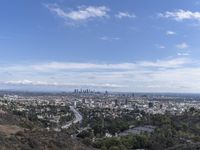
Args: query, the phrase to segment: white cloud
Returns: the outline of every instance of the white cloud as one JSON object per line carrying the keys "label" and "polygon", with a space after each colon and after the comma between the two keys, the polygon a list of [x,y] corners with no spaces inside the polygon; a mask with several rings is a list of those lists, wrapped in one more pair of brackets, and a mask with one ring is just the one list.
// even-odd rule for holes
{"label": "white cloud", "polygon": [[136,18],[136,15],[133,13],[131,14],[127,12],[117,12],[119,13],[115,15],[115,17],[120,19],[125,18]]}
{"label": "white cloud", "polygon": [[125,86],[109,83],[83,83],[85,84],[81,83],[65,83],[49,82],[51,83],[47,82],[41,81],[36,80],[38,81],[30,80],[11,80],[9,81],[0,82],[0,84],[19,86],[21,85],[22,86],[35,86],[56,87],[61,87],[66,88],[64,87],[74,88],[78,88],[76,87],[81,88],[79,87],[87,88],[85,87],[92,88],[113,88],[111,89],[119,88],[127,87]]}
{"label": "white cloud", "polygon": [[47,4],[46,6],[50,11],[54,13],[58,16],[66,20],[79,21],[87,21],[91,19],[97,18],[101,18],[106,17],[108,16],[109,8],[108,8],[105,6],[93,6],[83,7],[85,6],[79,7],[75,10],[64,11],[61,7],[56,4]]}
{"label": "white cloud", "polygon": [[166,35],[175,35],[176,33],[176,32],[168,30],[167,32],[166,30]]}
{"label": "white cloud", "polygon": [[159,49],[160,48],[161,49],[165,49],[165,46],[164,45],[160,45]]}
{"label": "white cloud", "polygon": [[40,86],[56,86],[54,87],[58,86],[63,87],[61,86],[65,87],[63,86],[74,87],[78,87],[82,86],[93,87],[93,88],[95,87],[110,88],[118,88],[122,87],[122,86],[115,84],[106,83],[102,84],[82,84],[84,85],[80,84],[66,83],[58,83],[56,82],[50,83],[42,81],[26,80],[12,80],[8,81],[5,81],[0,83],[11,85],[25,85]]}
{"label": "white cloud", "polygon": [[110,37],[104,36],[99,38],[101,39],[99,40],[108,41],[113,41],[120,40],[120,38],[118,37]]}
{"label": "white cloud", "polygon": [[200,12],[196,11],[197,12],[191,12],[193,11],[178,9],[180,10],[173,11],[169,12],[171,11],[167,11],[164,13],[160,13],[159,16],[165,18],[169,18],[177,21],[190,20],[195,20],[200,21]]}
{"label": "white cloud", "polygon": [[189,63],[190,61],[189,59],[183,58],[175,58],[177,59],[162,60],[158,60],[153,62],[149,61],[145,61],[137,63],[139,64],[139,66],[145,67],[149,67],[164,68],[177,68]]}
{"label": "white cloud", "polygon": [[76,63],[60,62],[52,62],[48,63],[35,65],[28,66],[34,70],[45,71],[51,71],[52,69],[55,70],[75,70],[92,69],[129,69],[134,67],[134,64],[130,63],[113,64],[99,63],[101,64],[89,63]]}
{"label": "white cloud", "polygon": [[180,52],[176,54],[179,56],[189,56],[191,54],[188,52],[180,53]]}
{"label": "white cloud", "polygon": [[183,42],[183,43],[178,44],[177,43],[176,48],[183,50],[181,49],[187,49],[189,47],[187,43]]}
{"label": "white cloud", "polygon": [[152,61],[140,61],[133,63],[118,63],[114,64],[110,63],[86,63],[66,62],[53,62],[36,64],[18,65],[9,65],[5,67],[6,66],[0,66],[0,70],[6,72],[4,71],[11,72],[9,71],[16,72],[41,72],[55,72],[60,70],[61,71],[80,70],[78,71],[87,70],[132,70],[143,67],[153,67],[170,68],[174,68],[179,67],[182,65],[186,64],[191,60],[184,58],[177,58],[173,59],[162,60]]}
{"label": "white cloud", "polygon": [[[199,61],[195,61],[185,57],[182,55],[177,58],[164,59],[153,61],[140,61],[129,63],[88,63],[66,62],[54,62],[44,63],[30,64],[26,64],[4,65],[0,64],[0,70],[1,80],[0,85],[3,83],[9,86],[15,86],[13,87],[22,86],[53,87],[53,90],[57,88],[62,89],[85,88],[92,88],[104,90],[108,89],[118,91],[130,91],[167,92],[187,91],[187,92],[200,90],[200,78],[199,80],[200,70]],[[12,76],[3,75],[2,72],[7,72],[12,74]]]}
{"label": "white cloud", "polygon": [[160,49],[164,49],[167,48],[163,45],[156,44],[156,47]]}
{"label": "white cloud", "polygon": [[11,81],[6,81],[3,83],[8,84],[16,84],[19,85],[17,84],[21,85],[19,84],[24,85],[48,85],[48,83],[47,82],[39,81],[24,80],[9,80]]}

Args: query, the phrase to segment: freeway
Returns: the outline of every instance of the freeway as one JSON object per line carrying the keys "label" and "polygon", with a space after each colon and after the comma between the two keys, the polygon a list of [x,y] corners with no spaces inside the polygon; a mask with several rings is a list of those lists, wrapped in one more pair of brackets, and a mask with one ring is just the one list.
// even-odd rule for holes
{"label": "freeway", "polygon": [[73,120],[69,122],[65,125],[60,128],[65,129],[66,129],[70,127],[73,123],[75,124],[81,122],[83,118],[81,114],[72,106],[70,106],[70,110],[74,112],[75,116],[75,120],[74,118]]}

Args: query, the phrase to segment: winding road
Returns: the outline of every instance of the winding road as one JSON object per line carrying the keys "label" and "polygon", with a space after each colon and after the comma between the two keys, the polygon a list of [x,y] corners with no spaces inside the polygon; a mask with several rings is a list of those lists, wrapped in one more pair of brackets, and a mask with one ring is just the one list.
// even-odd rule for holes
{"label": "winding road", "polygon": [[60,128],[65,129],[66,129],[70,127],[72,124],[73,122],[75,124],[81,122],[83,118],[81,114],[72,106],[70,106],[70,110],[74,112],[75,116],[75,120],[74,118],[73,120],[69,122],[65,125]]}

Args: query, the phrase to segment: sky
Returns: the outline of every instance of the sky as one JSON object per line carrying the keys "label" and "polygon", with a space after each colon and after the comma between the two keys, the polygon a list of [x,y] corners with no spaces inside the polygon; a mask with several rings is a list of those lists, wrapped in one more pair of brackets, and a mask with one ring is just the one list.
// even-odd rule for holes
{"label": "sky", "polygon": [[65,91],[73,90],[75,88],[88,88],[102,91],[131,92],[175,92],[200,93],[200,0],[153,0],[149,1],[145,0],[41,0],[1,0],[0,11],[0,89],[27,90],[42,90]]}

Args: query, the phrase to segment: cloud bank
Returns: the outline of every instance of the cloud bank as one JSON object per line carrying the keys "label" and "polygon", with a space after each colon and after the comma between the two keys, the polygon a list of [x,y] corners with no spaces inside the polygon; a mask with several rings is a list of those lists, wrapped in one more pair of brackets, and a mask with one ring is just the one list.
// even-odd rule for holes
{"label": "cloud bank", "polygon": [[119,91],[154,92],[196,92],[200,90],[200,67],[198,61],[192,61],[191,59],[182,57],[167,59],[153,61],[140,61],[132,63],[88,63],[66,62],[53,62],[33,64],[24,64],[0,66],[0,71],[1,79],[0,83],[9,86],[40,86],[51,87],[63,89],[84,88],[93,88],[101,90]]}

